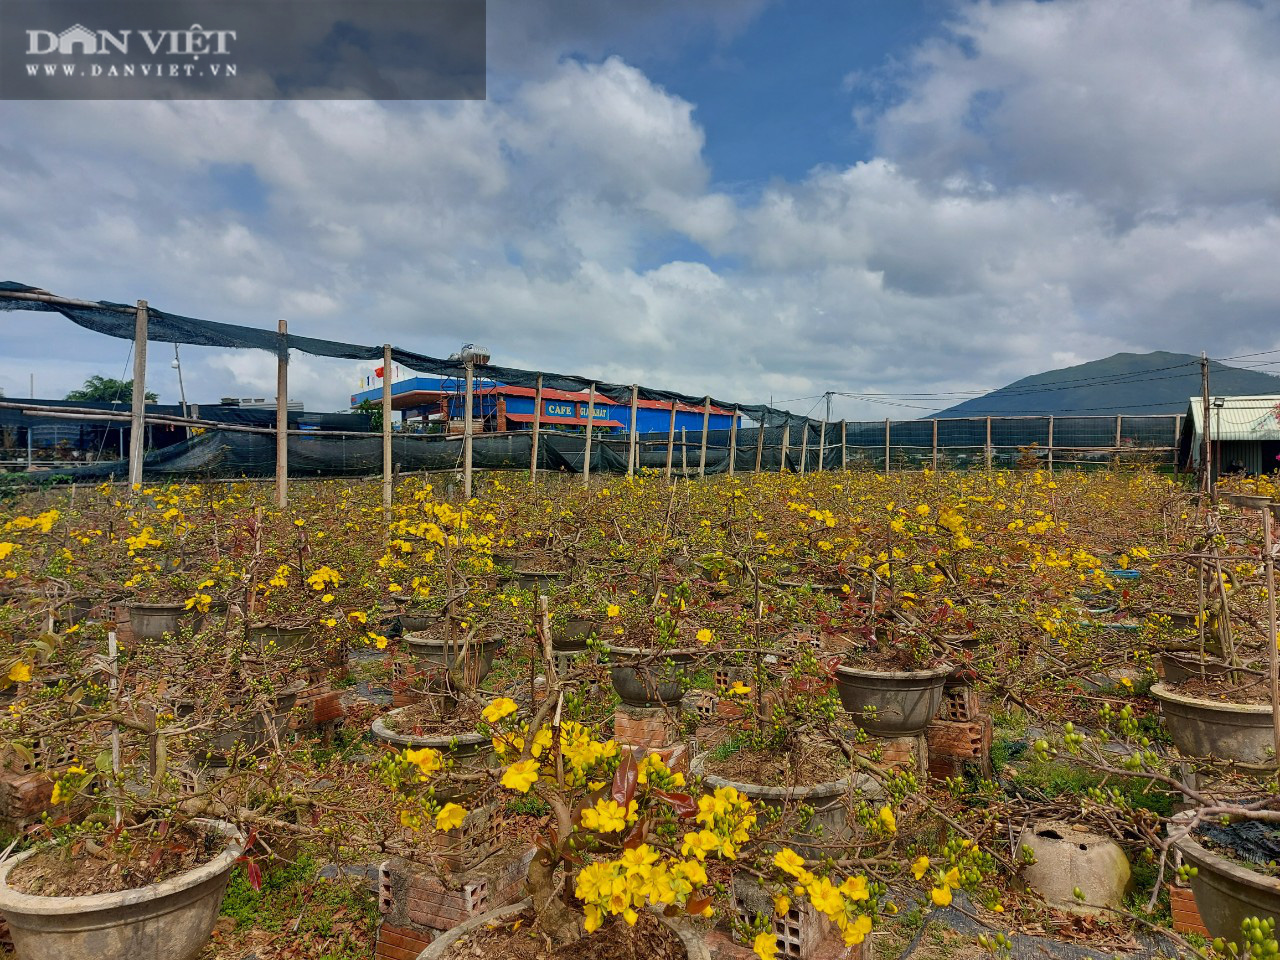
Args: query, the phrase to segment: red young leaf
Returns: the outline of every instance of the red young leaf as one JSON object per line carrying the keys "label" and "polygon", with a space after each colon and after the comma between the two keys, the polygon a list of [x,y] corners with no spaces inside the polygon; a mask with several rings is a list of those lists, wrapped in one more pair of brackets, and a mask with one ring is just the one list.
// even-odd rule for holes
{"label": "red young leaf", "polygon": [[613,800],[625,809],[634,797],[638,778],[638,769],[633,750],[624,750],[623,756],[615,774],[612,785],[611,794]]}
{"label": "red young leaf", "polygon": [[668,802],[679,817],[686,818],[694,816],[698,810],[697,804],[689,794],[681,793],[671,793],[655,789],[654,794]]}
{"label": "red young leaf", "polygon": [[262,878],[261,871],[257,864],[252,860],[246,860],[246,872],[252,889],[256,892],[260,892],[262,887]]}
{"label": "red young leaf", "polygon": [[690,899],[685,906],[689,915],[698,915],[704,912],[707,907],[711,905],[712,897]]}

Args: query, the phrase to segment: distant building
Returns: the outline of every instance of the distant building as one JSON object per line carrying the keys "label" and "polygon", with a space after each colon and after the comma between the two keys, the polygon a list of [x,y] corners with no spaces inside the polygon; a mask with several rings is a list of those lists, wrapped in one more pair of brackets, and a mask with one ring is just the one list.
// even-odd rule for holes
{"label": "distant building", "polygon": [[[465,382],[460,378],[441,378],[402,373],[397,364],[392,371],[392,405],[405,429],[460,433],[465,415]],[[474,386],[473,414],[477,432],[487,432],[531,429],[534,417],[535,389],[477,380]],[[588,393],[543,389],[540,423],[541,428],[581,432],[588,422]],[[630,405],[597,396],[590,421],[597,433],[627,433],[630,421]],[[671,404],[665,402],[640,399],[637,404],[637,433],[667,433],[670,423]],[[677,405],[675,430],[702,431],[703,406],[681,404]],[[362,376],[361,389],[350,397],[353,409],[366,400],[377,405],[382,399],[381,376]],[[708,425],[710,430],[728,430],[735,418],[732,410],[712,406]]]}
{"label": "distant building", "polygon": [[[1216,480],[1222,474],[1241,473],[1251,475],[1268,474],[1280,468],[1280,395],[1210,397],[1209,409],[1209,435],[1211,443],[1211,477]],[[1181,469],[1196,472],[1199,468],[1202,454],[1203,426],[1203,401],[1201,397],[1191,397],[1180,437],[1178,460]]]}

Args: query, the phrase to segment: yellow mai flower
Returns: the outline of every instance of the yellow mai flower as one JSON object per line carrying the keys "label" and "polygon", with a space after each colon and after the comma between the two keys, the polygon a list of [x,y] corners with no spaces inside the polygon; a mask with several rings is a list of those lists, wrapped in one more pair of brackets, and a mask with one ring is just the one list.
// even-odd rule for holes
{"label": "yellow mai flower", "polygon": [[696,637],[699,643],[705,645],[709,645],[714,639],[714,632],[707,628],[702,628],[697,631]]}
{"label": "yellow mai flower", "polygon": [[868,883],[865,876],[850,876],[839,887],[840,892],[848,899],[855,902],[869,899]]}
{"label": "yellow mai flower", "polygon": [[894,814],[890,807],[886,805],[881,808],[879,812],[879,821],[882,826],[888,833],[896,833],[896,819]]}
{"label": "yellow mai flower", "polygon": [[949,906],[952,901],[952,897],[951,888],[945,884],[931,889],[931,897],[933,902],[936,906],[943,907]]}
{"label": "yellow mai flower", "polygon": [[536,760],[528,759],[511,765],[504,773],[501,782],[503,787],[522,793],[528,793],[533,783],[539,779],[539,764]]}
{"label": "yellow mai flower", "polygon": [[775,914],[780,917],[786,915],[790,908],[791,901],[786,895],[775,895],[773,898],[773,903]]}
{"label": "yellow mai flower", "polygon": [[435,823],[438,830],[447,830],[459,827],[463,824],[467,812],[457,803],[449,802],[437,813]]}
{"label": "yellow mai flower", "polygon": [[774,855],[773,864],[786,873],[794,877],[798,877],[807,872],[803,858],[789,848],[784,847]]}
{"label": "yellow mai flower", "polygon": [[920,880],[929,868],[930,864],[929,858],[922,854],[917,860],[913,862],[911,868],[913,875],[916,880]]}
{"label": "yellow mai flower", "polygon": [[842,930],[843,941],[846,946],[853,946],[863,942],[872,929],[872,921],[870,916],[860,914],[855,921],[844,926]]}
{"label": "yellow mai flower", "polygon": [[485,721],[492,724],[513,713],[517,710],[517,705],[513,699],[503,697],[495,700],[485,707],[481,714]]}
{"label": "yellow mai flower", "polygon": [[593,808],[586,808],[581,815],[581,825],[586,829],[601,832],[620,832],[626,827],[626,812],[618,803],[611,799],[599,799]]}
{"label": "yellow mai flower", "polygon": [[611,618],[617,617],[620,613],[620,606],[611,603],[607,608],[607,616]]}
{"label": "yellow mai flower", "polygon": [[753,949],[759,960],[774,960],[777,953],[777,944],[775,934],[767,930],[756,935],[753,942]]}
{"label": "yellow mai flower", "polygon": [[20,660],[13,663],[8,672],[8,680],[15,682],[27,682],[31,680],[32,674],[32,665]]}
{"label": "yellow mai flower", "polygon": [[429,747],[419,749],[407,748],[403,754],[404,760],[418,767],[421,779],[425,780],[443,767],[442,757],[439,751]]}
{"label": "yellow mai flower", "polygon": [[751,687],[744,684],[740,681],[736,681],[730,689],[726,692],[730,695],[744,695],[750,693]]}

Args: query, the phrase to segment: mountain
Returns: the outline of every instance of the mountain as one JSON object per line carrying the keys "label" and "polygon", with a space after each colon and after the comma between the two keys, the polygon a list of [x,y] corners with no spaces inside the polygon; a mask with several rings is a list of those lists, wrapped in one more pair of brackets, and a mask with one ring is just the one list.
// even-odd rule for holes
{"label": "mountain", "polygon": [[[1202,393],[1198,356],[1159,351],[1144,354],[1120,353],[1107,358],[1027,377],[938,413],[937,418],[1037,414],[1048,415],[1180,414],[1186,411],[1189,398]],[[1213,395],[1241,395],[1280,394],[1280,377],[1210,361],[1210,390]]]}

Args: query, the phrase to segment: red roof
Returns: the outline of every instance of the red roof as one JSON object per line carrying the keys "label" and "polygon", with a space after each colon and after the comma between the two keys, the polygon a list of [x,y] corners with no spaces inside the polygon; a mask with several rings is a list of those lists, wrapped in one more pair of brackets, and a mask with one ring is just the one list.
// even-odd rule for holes
{"label": "red roof", "polygon": [[[540,421],[540,425],[586,425],[587,421],[586,417],[543,417]],[[521,423],[532,423],[534,418],[533,414],[507,413],[506,419]],[[594,419],[593,425],[599,427],[621,428],[625,425],[618,421]]]}

